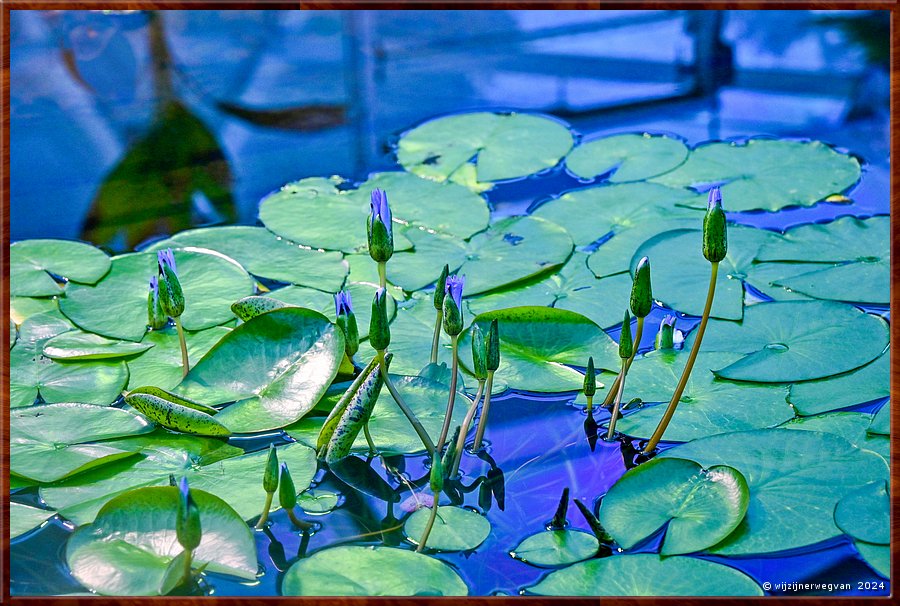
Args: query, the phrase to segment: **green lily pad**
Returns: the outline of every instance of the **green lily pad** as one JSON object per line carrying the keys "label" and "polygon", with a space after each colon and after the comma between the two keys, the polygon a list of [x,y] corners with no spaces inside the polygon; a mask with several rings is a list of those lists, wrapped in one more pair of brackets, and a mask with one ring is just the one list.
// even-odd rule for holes
{"label": "green lily pad", "polygon": [[608,180],[612,182],[636,181],[656,176],[669,171],[680,165],[688,157],[689,149],[682,141],[663,135],[637,134],[620,134],[580,143],[566,158],[566,166],[571,172],[580,177],[589,179],[613,171]]}
{"label": "green lily pad", "polygon": [[[141,488],[118,496],[105,505],[93,523],[78,530],[68,541],[66,552],[67,564],[73,576],[85,586],[102,595],[159,595],[170,562],[184,550],[176,539],[176,512],[180,489],[169,486]],[[202,535],[200,543],[193,552],[193,567],[250,580],[254,580],[257,572],[256,548],[252,532],[228,504],[214,495],[192,487],[191,495],[199,510]]]}
{"label": "green lily pad", "polygon": [[854,371],[821,380],[798,383],[791,386],[788,400],[800,415],[807,416],[835,410],[889,396],[890,352],[886,352],[872,362]]}
{"label": "green lily pad", "polygon": [[599,543],[594,535],[579,530],[569,529],[563,530],[550,530],[537,533],[525,538],[511,553],[512,556],[526,563],[542,567],[564,566],[590,558],[597,554]]}
{"label": "green lily pad", "polygon": [[342,331],[317,312],[303,308],[288,307],[262,314],[239,326],[219,341],[192,369],[175,391],[182,396],[210,405],[236,401],[217,415],[215,419],[234,433],[249,433],[279,428],[298,420],[315,406],[334,378],[344,354],[344,339]]}
{"label": "green lily pad", "polygon": [[526,589],[530,594],[558,596],[764,596],[762,589],[752,578],[729,566],[701,559],[679,556],[661,558],[654,554],[635,554],[607,557],[578,563],[564,569],[552,572],[537,584]]}
{"label": "green lily pad", "polygon": [[776,552],[814,544],[842,534],[832,519],[834,507],[843,497],[864,485],[887,477],[888,468],[883,459],[874,453],[857,448],[839,436],[816,431],[790,431],[783,429],[765,429],[721,434],[696,440],[663,452],[659,457],[691,459],[706,468],[725,463],[743,473],[750,490],[750,501],[745,518],[734,532],[709,551],[721,555],[744,555]]}
{"label": "green lily pad", "polygon": [[[485,541],[490,534],[491,524],[483,515],[461,507],[447,506],[439,506],[435,521],[427,540],[426,548],[442,551],[467,551],[475,549]],[[404,531],[409,540],[418,546],[431,513],[431,508],[421,508],[412,513],[407,519],[404,525]]]}
{"label": "green lily pad", "polygon": [[[153,345],[149,350],[127,362],[129,373],[128,390],[148,385],[170,390],[182,381],[183,374],[180,342],[174,325],[160,330],[148,331],[140,343]],[[200,331],[184,331],[189,363],[195,364],[232,329],[221,326],[216,326]]]}
{"label": "green lily pad", "polygon": [[[104,279],[93,286],[71,284],[67,290],[67,296],[60,301],[60,307],[64,314],[82,329],[108,337],[140,342],[147,330],[147,300],[149,279],[157,274],[156,253],[135,253],[113,257],[111,269]],[[237,262],[220,254],[202,249],[187,248],[173,251],[185,297],[185,310],[180,320],[186,330],[199,330],[224,323],[234,318],[230,308],[231,303],[254,292],[253,280]]]}
{"label": "green lily pad", "polygon": [[780,285],[783,280],[815,270],[821,269],[823,265],[816,263],[790,262],[776,263],[754,263],[746,268],[746,277],[745,282],[766,296],[777,301],[800,300],[811,300],[808,296]]}
{"label": "green lily pad", "polygon": [[298,495],[297,501],[299,506],[305,513],[313,515],[321,515],[329,513],[338,506],[340,498],[338,494],[329,491],[318,489],[309,489]]}
{"label": "green lily pad", "polygon": [[890,434],[890,417],[891,413],[889,401],[881,407],[872,420],[867,430],[869,434],[889,436]]}
{"label": "green lily pad", "polygon": [[[789,206],[810,206],[831,195],[845,191],[856,183],[861,173],[860,163],[851,156],[837,152],[820,141],[803,142],[784,140],[752,139],[743,144],[724,142],[714,142],[695,148],[681,166],[651,180],[668,186],[686,188],[714,184],[720,185],[725,210],[732,212],[759,210],[776,211]],[[706,208],[705,194],[688,204],[698,208]]]}
{"label": "green lily pad", "polygon": [[11,320],[9,320],[9,348],[11,349],[15,344],[18,338],[18,329],[15,323]]}
{"label": "green lily pad", "polygon": [[74,330],[60,334],[45,341],[42,352],[44,356],[54,359],[69,360],[80,360],[103,359],[126,357],[143,352],[152,347],[153,343],[137,343],[115,339],[109,339],[93,333],[84,332],[79,330]]}
{"label": "green lily pad", "polygon": [[890,442],[887,436],[869,433],[868,429],[873,421],[873,415],[856,412],[832,412],[816,416],[795,419],[782,425],[786,429],[808,430],[832,433],[841,437],[860,449],[870,450],[878,454],[888,463],[890,459]]}
{"label": "green lily pad", "polygon": [[889,486],[887,482],[876,482],[845,496],[837,505],[834,512],[835,522],[842,531],[856,540],[868,543],[888,545],[890,541],[890,507]]}
{"label": "green lily pad", "polygon": [[542,205],[534,211],[533,216],[551,221],[565,228],[577,246],[586,246],[610,233],[619,234],[628,230],[670,220],[682,219],[695,220],[697,225],[702,225],[702,215],[696,211],[675,205],[693,198],[693,194],[651,183],[639,182],[588,187],[569,192]]}
{"label": "green lily pad", "polygon": [[645,242],[662,233],[681,229],[696,229],[702,225],[702,216],[696,212],[691,218],[660,219],[619,231],[606,240],[588,258],[588,268],[599,278],[606,277],[630,271],[632,258],[634,254]]}
{"label": "green lily pad", "polygon": [[440,560],[421,554],[401,549],[386,547],[339,546],[318,551],[311,556],[298,561],[285,573],[282,585],[282,595],[287,596],[422,596],[453,595],[464,596],[468,594],[467,586],[454,570]]}
{"label": "green lily pad", "polygon": [[321,251],[298,245],[281,238],[264,228],[251,226],[223,226],[194,229],[181,232],[165,240],[153,244],[147,251],[155,251],[171,248],[196,247],[217,251],[237,261],[251,274],[258,277],[282,282],[313,287],[327,292],[337,292],[342,286],[348,272],[348,268],[340,253]]}
{"label": "green lily pad", "polygon": [[[582,365],[592,355],[598,368],[615,369],[621,365],[616,344],[598,325],[580,314],[566,310],[542,307],[517,307],[481,314],[474,319],[486,333],[492,320],[497,319],[499,324],[501,361],[495,376],[514,389],[548,393],[582,389],[583,375],[565,365]],[[467,329],[460,341],[460,360],[467,370],[472,369],[470,333]]]}
{"label": "green lily pad", "polygon": [[[747,307],[741,324],[720,320],[710,320],[702,345],[705,351],[727,351],[744,354],[743,358],[727,366],[713,370],[718,377],[734,380],[779,383],[817,379],[856,369],[875,359],[883,352],[888,343],[888,330],[885,320],[845,304],[823,301],[789,301],[757,304]],[[685,340],[685,347],[690,347],[696,335],[694,331]]]}
{"label": "green lily pad", "polygon": [[476,180],[482,182],[506,180],[526,176],[554,166],[569,152],[573,144],[572,134],[564,124],[542,116],[519,113],[502,114],[483,112],[475,112],[449,116],[429,121],[403,134],[397,146],[397,160],[406,170],[428,179],[445,181],[473,160],[476,166]]}
{"label": "green lily pad", "polygon": [[890,579],[891,557],[891,550],[889,545],[882,545],[866,543],[861,541],[855,541],[854,544],[864,561],[881,576],[886,579]]}
{"label": "green lily pad", "polygon": [[[623,475],[602,499],[598,518],[601,523],[623,549],[627,550],[665,526],[665,538],[659,553],[664,556],[690,553],[703,550],[714,545],[729,535],[740,523],[746,514],[749,502],[749,491],[746,480],[740,472],[728,466],[718,465],[705,470],[695,462],[682,459],[657,458],[630,470]],[[635,503],[641,503],[642,507],[636,508]]]}
{"label": "green lily pad", "polygon": [[12,411],[10,419],[10,470],[19,476],[43,483],[52,482],[85,470],[125,457],[132,456],[133,452],[94,442],[126,435],[149,432],[154,428],[145,418],[124,410],[76,403],[59,403]]}
{"label": "green lily pad", "polygon": [[56,297],[44,298],[20,297],[12,296],[9,301],[10,321],[17,325],[21,325],[28,317],[41,313],[48,312],[59,311],[58,300]]}
{"label": "green lily pad", "polygon": [[43,239],[18,241],[9,246],[10,276],[10,295],[35,297],[59,295],[63,292],[64,286],[53,278],[51,274],[72,282],[94,284],[110,270],[110,258],[102,251],[90,245],[74,241]]}
{"label": "green lily pad", "polygon": [[40,526],[47,520],[56,515],[56,511],[37,508],[15,502],[9,502],[10,528],[10,541]]}

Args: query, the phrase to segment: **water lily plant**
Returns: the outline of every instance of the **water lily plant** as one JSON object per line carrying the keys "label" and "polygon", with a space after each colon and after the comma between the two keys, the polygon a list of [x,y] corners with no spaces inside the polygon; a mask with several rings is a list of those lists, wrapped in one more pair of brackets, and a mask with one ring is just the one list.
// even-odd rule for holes
{"label": "water lily plant", "polygon": [[263,485],[266,495],[265,502],[260,516],[255,528],[259,530],[265,527],[275,492],[277,491],[279,482],[279,467],[276,449],[274,444],[270,444],[263,476]]}
{"label": "water lily plant", "polygon": [[480,451],[482,442],[487,425],[493,386],[494,373],[498,370],[500,363],[499,321],[494,319],[491,323],[486,340],[486,361],[487,377],[484,392],[484,403],[476,434],[473,445],[473,451]]}
{"label": "water lily plant", "polygon": [[435,286],[433,297],[433,304],[436,310],[436,318],[434,328],[430,363],[437,364],[440,340],[441,328],[443,317],[443,303],[445,295],[446,281],[449,274],[449,266],[445,264]]}
{"label": "water lily plant", "polygon": [[370,215],[367,222],[368,250],[371,257],[378,265],[379,280],[381,288],[386,288],[386,264],[393,254],[394,250],[392,219],[392,213],[388,201],[387,195],[383,190],[376,188],[371,191],[370,202]]}
{"label": "water lily plant", "polygon": [[443,324],[444,330],[451,338],[451,347],[452,359],[450,383],[446,413],[440,436],[437,442],[437,450],[441,451],[448,433],[453,411],[458,381],[459,363],[458,347],[460,334],[464,327],[462,307],[462,295],[466,277],[453,275],[448,277],[445,286],[445,295],[443,303]]}
{"label": "water lily plant", "polygon": [[157,330],[166,326],[168,322],[168,317],[162,307],[159,294],[159,285],[157,276],[152,276],[149,281],[148,304],[148,324],[152,330]]}
{"label": "water lily plant", "polygon": [[658,331],[655,340],[655,350],[670,350],[674,348],[675,342],[675,326],[676,318],[672,315],[666,315],[660,323]]}
{"label": "water lily plant", "polygon": [[606,440],[611,441],[615,434],[615,426],[620,414],[621,401],[626,378],[628,361],[633,359],[633,354],[636,348],[632,339],[631,326],[631,320],[629,312],[626,310],[624,316],[620,337],[618,350],[621,361],[620,371],[617,379],[618,384],[615,395],[613,408],[611,413]]}
{"label": "water lily plant", "polygon": [[473,324],[471,330],[471,343],[473,363],[473,372],[478,384],[476,394],[464,419],[461,429],[456,437],[456,443],[454,449],[455,453],[449,470],[448,477],[455,477],[458,471],[468,429],[473,420],[484,392],[487,375],[487,347],[483,332],[478,324]]}
{"label": "water lily plant", "polygon": [[347,290],[342,290],[334,295],[336,319],[336,323],[343,331],[345,338],[345,352],[348,359],[352,360],[359,348],[359,334],[358,327],[352,304],[352,299],[350,294]]}
{"label": "water lily plant", "polygon": [[432,506],[428,520],[417,546],[416,552],[420,552],[424,550],[426,546],[428,538],[432,530],[438,512],[439,504],[439,498],[444,486],[444,477],[441,458],[437,449],[432,458],[432,464],[429,476],[429,483],[433,496]]}
{"label": "water lily plant", "polygon": [[185,300],[181,284],[178,275],[173,251],[169,248],[157,252],[158,276],[158,294],[161,308],[165,314],[173,319],[177,329],[181,348],[183,377],[187,375],[190,368],[186,343],[181,317],[185,307]]}
{"label": "water lily plant", "polygon": [[182,583],[187,582],[191,577],[192,552],[200,545],[202,534],[200,515],[199,510],[191,495],[187,479],[183,476],[178,485],[179,490],[176,515],[176,536],[177,540],[184,550]]}
{"label": "water lily plant", "polygon": [[303,531],[307,531],[313,528],[313,524],[297,517],[295,510],[297,503],[297,493],[295,485],[289,470],[287,462],[282,462],[280,467],[279,490],[279,504],[284,509],[293,525]]}

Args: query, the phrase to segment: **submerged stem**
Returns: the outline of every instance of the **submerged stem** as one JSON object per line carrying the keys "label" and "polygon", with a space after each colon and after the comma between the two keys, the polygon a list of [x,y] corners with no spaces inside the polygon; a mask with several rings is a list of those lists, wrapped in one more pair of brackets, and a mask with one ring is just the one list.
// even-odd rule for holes
{"label": "submerged stem", "polygon": [[615,431],[615,426],[618,418],[622,395],[624,390],[625,378],[627,371],[627,363],[628,359],[622,359],[621,369],[618,377],[618,387],[615,398],[613,410],[612,409],[606,440],[610,441],[613,439]]}
{"label": "submerged stem", "polygon": [[[626,373],[630,368],[640,346],[644,325],[644,318],[638,316],[633,349],[631,356],[627,359],[626,368]],[[618,390],[621,375],[617,375],[608,392],[602,406],[606,408],[611,405]]]}
{"label": "submerged stem", "polygon": [[274,494],[274,492],[266,492],[266,498],[263,510],[257,523],[255,526],[255,529],[259,530],[263,528],[268,518],[269,513]]}
{"label": "submerged stem", "polygon": [[437,364],[438,352],[440,341],[441,327],[443,319],[443,309],[438,309],[436,313],[436,318],[430,360],[432,364]]}
{"label": "submerged stem", "polygon": [[438,507],[438,501],[439,493],[434,495],[434,499],[430,515],[416,550],[417,553],[421,552],[425,548],[427,540],[431,532],[437,515]]}
{"label": "submerged stem", "polygon": [[437,443],[437,449],[440,453],[447,436],[452,418],[458,380],[458,346],[459,336],[454,334],[451,338],[452,358],[451,378],[450,383],[448,401],[444,421],[439,439]]}
{"label": "submerged stem", "polygon": [[479,380],[477,393],[464,419],[457,442],[457,447],[453,462],[448,477],[453,478],[458,472],[460,463],[461,463],[462,452],[465,446],[465,439],[469,426],[474,418],[479,403],[484,392],[485,380]]}
{"label": "submerged stem", "polygon": [[385,350],[379,350],[377,354],[379,362],[380,371],[385,384],[393,398],[409,421],[425,447],[430,456],[433,456],[435,448],[433,443],[421,423],[410,408],[403,399],[390,378],[384,363]]}
{"label": "submerged stem", "polygon": [[183,377],[186,377],[190,369],[187,348],[183,328],[179,317],[175,317],[174,320],[177,330],[179,338],[181,350],[183,371]]}
{"label": "submerged stem", "polygon": [[480,450],[487,423],[489,411],[494,373],[494,371],[489,370],[487,374],[487,380],[484,392],[484,403],[480,420],[477,430],[473,445],[473,451],[476,451]]}

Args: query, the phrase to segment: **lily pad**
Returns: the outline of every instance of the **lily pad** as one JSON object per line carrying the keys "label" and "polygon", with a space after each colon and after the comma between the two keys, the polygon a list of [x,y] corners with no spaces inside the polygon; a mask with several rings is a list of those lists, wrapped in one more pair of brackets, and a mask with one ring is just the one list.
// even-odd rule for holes
{"label": "lily pad", "polygon": [[696,212],[691,218],[657,220],[619,231],[603,242],[590,256],[588,260],[588,268],[599,278],[606,277],[630,271],[632,258],[634,254],[645,242],[662,233],[680,229],[696,229],[702,225],[702,216]]}
{"label": "lily pad", "polygon": [[868,434],[890,436],[890,420],[891,410],[890,403],[886,402],[879,410],[872,420],[870,425],[867,430]]}
{"label": "lily pad", "polygon": [[882,577],[886,579],[890,579],[891,557],[891,550],[889,545],[882,545],[866,543],[861,541],[855,541],[854,544],[864,561],[871,567]]}
{"label": "lily pad", "polygon": [[305,513],[313,515],[323,515],[331,512],[339,505],[341,497],[337,493],[319,489],[309,489],[298,495],[298,504]]}
{"label": "lily pad", "polygon": [[325,392],[336,374],[344,353],[344,333],[322,315],[309,309],[289,307],[262,314],[241,325],[224,337],[196,364],[175,391],[185,397],[210,405],[237,401],[216,416],[216,420],[235,433],[248,433],[280,428],[296,421],[312,409]]}
{"label": "lily pad", "polygon": [[115,339],[111,339],[92,333],[76,330],[66,332],[51,338],[44,342],[42,352],[44,356],[54,359],[63,360],[84,360],[117,358],[135,355],[153,347],[153,343],[137,343]]}
{"label": "lily pad", "polygon": [[537,533],[525,538],[511,553],[512,556],[526,563],[542,567],[564,566],[590,558],[597,554],[599,543],[594,535],[579,530],[569,529],[563,530],[550,530]]}
{"label": "lily pad", "polygon": [[13,540],[22,535],[40,526],[47,520],[56,515],[55,510],[47,510],[34,507],[15,502],[9,502],[10,528],[10,540]]}
{"label": "lily pad", "polygon": [[[485,541],[490,534],[491,524],[484,516],[471,510],[460,507],[448,506],[439,506],[435,521],[427,540],[426,548],[442,551],[467,551],[475,549]],[[411,514],[407,519],[404,525],[404,531],[409,540],[418,546],[431,512],[430,508],[421,508]]]}
{"label": "lily pad", "polygon": [[[178,487],[144,487],[118,496],[105,505],[93,523],[78,530],[68,541],[65,558],[73,576],[85,586],[103,595],[159,595],[170,562],[184,550],[176,539],[176,515]],[[193,552],[193,566],[253,581],[257,572],[256,550],[252,532],[230,506],[215,495],[193,488],[190,493],[200,512],[201,542]]]}
{"label": "lily pad", "polygon": [[[127,362],[129,373],[128,390],[147,385],[169,390],[182,382],[183,376],[180,342],[174,325],[160,330],[148,331],[140,343],[153,345],[149,350]],[[200,331],[185,331],[185,339],[190,364],[195,364],[217,343],[232,330],[222,326],[216,326]]]}
{"label": "lily pad", "polygon": [[[156,253],[135,253],[113,257],[110,273],[94,286],[71,284],[67,290],[67,296],[60,301],[60,307],[64,314],[82,329],[108,337],[140,342],[147,330],[147,298],[149,277],[157,275]],[[185,310],[180,320],[186,330],[199,330],[224,323],[234,318],[229,306],[236,300],[254,293],[253,280],[237,262],[223,255],[202,249],[186,248],[174,252],[180,279],[184,291]]]}
{"label": "lily pad", "polygon": [[888,468],[883,459],[875,453],[857,448],[839,436],[816,431],[790,431],[783,429],[764,429],[722,434],[696,440],[665,451],[659,456],[693,460],[705,468],[726,464],[743,473],[750,490],[750,501],[745,518],[734,532],[709,551],[721,555],[744,555],[776,552],[815,544],[841,534],[833,519],[834,506],[846,495],[867,484],[887,477]]}
{"label": "lily pad", "polygon": [[444,181],[471,162],[476,163],[476,181],[487,182],[506,180],[525,176],[553,167],[569,152],[573,144],[572,134],[564,124],[546,117],[519,113],[502,114],[483,112],[474,112],[449,116],[429,121],[409,131],[402,136],[397,147],[397,160],[406,170],[428,179]]}
{"label": "lily pad", "polygon": [[888,545],[890,541],[890,507],[889,486],[887,482],[876,482],[844,497],[837,505],[834,512],[835,522],[842,531],[856,540],[868,543]]}
{"label": "lily pad", "polygon": [[786,423],[781,427],[788,429],[819,431],[836,434],[860,449],[870,450],[878,454],[888,463],[890,459],[890,442],[888,436],[869,433],[868,429],[873,421],[873,415],[856,412],[842,412],[838,411],[811,417],[798,418]]}
{"label": "lily pad", "polygon": [[[744,144],[729,142],[715,142],[699,146],[693,150],[686,161],[676,169],[654,178],[653,182],[673,187],[706,189],[708,185],[720,185],[725,209],[732,212],[756,210],[776,211],[789,206],[810,206],[831,195],[843,192],[855,184],[861,175],[860,164],[854,157],[840,153],[820,141],[805,142],[784,140],[751,139]],[[699,208],[706,208],[705,196],[698,196],[690,205]]]}
{"label": "lily pad", "polygon": [[20,325],[28,318],[39,313],[59,311],[58,300],[56,297],[46,298],[18,297],[12,296],[9,301],[10,321],[16,325]]}
{"label": "lily pad", "polygon": [[10,295],[35,297],[57,295],[63,293],[64,285],[56,280],[53,276],[73,282],[93,284],[102,278],[110,269],[110,258],[102,251],[90,245],[74,241],[43,239],[18,241],[9,246],[10,275]]}
{"label": "lily pad", "polygon": [[285,573],[282,585],[282,594],[286,596],[420,596],[451,595],[464,596],[468,594],[467,586],[454,570],[440,560],[421,554],[401,549],[385,547],[339,546],[318,551],[311,556],[298,561]]}
{"label": "lily pad", "polygon": [[664,556],[690,553],[703,550],[714,545],[729,535],[740,523],[746,514],[749,501],[749,491],[746,480],[740,472],[728,466],[718,465],[705,470],[695,462],[682,459],[656,458],[626,472],[602,499],[598,518],[601,524],[626,551],[665,526],[665,536],[660,553]]}
{"label": "lily pad", "polygon": [[552,572],[537,584],[526,589],[530,594],[560,596],[764,596],[762,589],[752,578],[733,568],[714,562],[690,557],[678,556],[662,558],[654,554],[636,554],[607,557],[582,562],[561,570]]}
{"label": "lily pad", "polygon": [[329,292],[337,292],[341,287],[349,270],[340,253],[321,251],[298,245],[281,238],[264,228],[251,226],[224,226],[194,229],[181,232],[161,242],[155,243],[146,250],[155,251],[170,248],[197,247],[217,251],[237,261],[251,274],[258,277],[282,282],[308,286]]}
{"label": "lily pad", "polygon": [[566,167],[577,176],[589,179],[612,172],[608,179],[611,183],[643,180],[669,171],[680,165],[688,157],[689,149],[681,140],[662,135],[645,134],[614,135],[581,143],[566,157]]}
{"label": "lily pad", "polygon": [[798,383],[791,386],[788,400],[800,415],[807,416],[839,409],[889,396],[890,356],[888,351],[873,361],[857,370],[820,380]]}
{"label": "lily pad", "polygon": [[[764,303],[750,306],[745,310],[743,322],[739,324],[721,320],[710,320],[702,346],[705,351],[727,351],[744,354],[743,358],[724,367],[713,370],[718,377],[735,380],[777,383],[811,380],[830,376],[859,368],[882,354],[888,343],[888,330],[885,320],[845,304],[823,301],[789,301]],[[686,338],[685,347],[690,347],[696,335],[694,331]]]}
{"label": "lily pad", "polygon": [[777,301],[800,300],[811,300],[808,296],[780,285],[785,279],[823,268],[821,264],[797,262],[769,263],[754,263],[747,267],[745,282],[767,297]]}

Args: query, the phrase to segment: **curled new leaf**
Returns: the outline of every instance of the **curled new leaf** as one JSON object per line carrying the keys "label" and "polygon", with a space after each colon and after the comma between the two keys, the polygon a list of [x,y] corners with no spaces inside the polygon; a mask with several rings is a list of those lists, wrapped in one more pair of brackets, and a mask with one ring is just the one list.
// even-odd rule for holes
{"label": "curled new leaf", "polygon": [[125,402],[137,410],[149,419],[167,428],[180,432],[198,435],[215,436],[227,436],[232,433],[213,417],[206,413],[163,398],[159,396],[141,392],[141,390],[134,390],[125,396]]}

